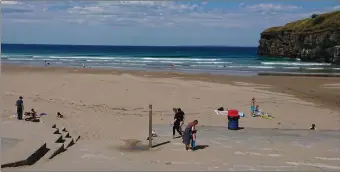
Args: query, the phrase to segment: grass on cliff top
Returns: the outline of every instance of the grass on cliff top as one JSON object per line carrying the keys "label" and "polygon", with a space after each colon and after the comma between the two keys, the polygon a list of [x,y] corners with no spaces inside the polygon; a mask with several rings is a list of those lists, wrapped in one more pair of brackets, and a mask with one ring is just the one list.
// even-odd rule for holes
{"label": "grass on cliff top", "polygon": [[272,27],[265,30],[264,32],[272,32],[287,31],[291,31],[300,32],[309,31],[313,32],[322,30],[332,28],[340,29],[340,11],[333,11],[335,12],[331,12],[318,15],[316,17],[312,18],[312,17],[292,22],[280,27]]}

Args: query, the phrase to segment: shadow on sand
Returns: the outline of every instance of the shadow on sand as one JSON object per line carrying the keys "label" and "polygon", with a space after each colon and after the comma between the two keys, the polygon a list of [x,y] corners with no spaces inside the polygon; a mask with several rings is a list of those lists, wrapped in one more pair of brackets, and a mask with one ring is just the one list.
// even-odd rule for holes
{"label": "shadow on sand", "polygon": [[148,145],[142,144],[143,143],[139,140],[133,139],[127,139],[122,141],[126,142],[125,143],[124,145],[118,146],[118,148],[120,151],[129,152],[144,151],[148,151],[149,149]]}
{"label": "shadow on sand", "polygon": [[152,148],[158,147],[169,143],[172,141],[166,141],[161,143],[160,143],[152,146]]}
{"label": "shadow on sand", "polygon": [[243,130],[245,128],[243,127],[239,127],[236,129],[230,129],[229,127],[229,130],[235,130],[235,131],[239,130]]}
{"label": "shadow on sand", "polygon": [[201,150],[206,148],[210,146],[208,145],[196,145],[194,149],[196,151],[197,150]]}
{"label": "shadow on sand", "polygon": [[[129,152],[134,152],[145,151],[149,151],[150,149],[148,145],[142,143],[142,141],[134,139],[125,139],[127,140],[122,140],[126,143],[123,145],[121,145],[117,147],[120,151]],[[172,141],[164,141],[166,142],[159,143],[152,146],[152,148],[154,148],[162,146],[171,142]]]}

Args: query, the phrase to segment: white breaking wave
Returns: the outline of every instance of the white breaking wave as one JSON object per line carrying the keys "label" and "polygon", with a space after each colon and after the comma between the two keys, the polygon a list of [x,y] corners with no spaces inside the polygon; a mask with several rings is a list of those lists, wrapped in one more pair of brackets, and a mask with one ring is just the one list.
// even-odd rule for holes
{"label": "white breaking wave", "polygon": [[20,61],[32,61],[36,59],[28,58],[7,58],[7,60]]}
{"label": "white breaking wave", "polygon": [[300,67],[281,67],[284,69],[300,69]]}
{"label": "white breaking wave", "polygon": [[225,66],[228,68],[244,68],[246,66]]}
{"label": "white breaking wave", "polygon": [[71,62],[75,60],[71,59],[59,59],[59,61],[71,61]]}
{"label": "white breaking wave", "polygon": [[261,62],[262,65],[279,65],[294,66],[329,66],[332,64],[328,63],[317,63],[301,62]]}
{"label": "white breaking wave", "polygon": [[201,64],[230,64],[233,62],[196,62],[194,63]]}
{"label": "white breaking wave", "polygon": [[129,63],[153,63],[153,61],[149,61],[139,60],[120,60],[122,61],[117,61],[115,62]]}
{"label": "white breaking wave", "polygon": [[196,59],[190,58],[157,58],[145,57],[147,58],[143,58],[141,59],[147,60],[151,60],[160,61],[158,60],[165,61],[216,61],[220,59],[208,59],[194,58]]}
{"label": "white breaking wave", "polygon": [[[215,67],[219,68],[223,68],[225,66],[217,65],[211,65],[207,64],[209,65],[205,64],[199,65],[200,64],[196,65],[190,65],[190,67],[202,67],[213,68],[217,68]],[[228,67],[227,65],[226,67]]]}
{"label": "white breaking wave", "polygon": [[247,66],[247,68],[251,68],[260,69],[272,69],[277,67],[271,66]]}
{"label": "white breaking wave", "polygon": [[[172,64],[183,64],[183,62],[175,61],[159,61],[159,63]],[[158,62],[158,61],[157,60],[157,62]]]}
{"label": "white breaking wave", "polygon": [[194,58],[196,59],[188,58],[163,58],[143,57],[144,58],[136,57],[119,57],[115,56],[111,57],[93,56],[34,56],[32,57],[37,59],[41,58],[60,59],[60,60],[65,59],[83,59],[89,61],[111,60],[123,60],[121,61],[133,60],[130,62],[142,62],[149,61],[150,63],[154,62],[158,62],[160,61],[164,63],[166,63],[170,62],[175,63],[179,61],[191,61],[199,63],[206,63],[221,64],[225,63],[226,64],[231,62],[215,62],[221,59],[212,59]]}
{"label": "white breaking wave", "polygon": [[122,63],[123,65],[134,66],[145,66],[148,64],[134,63]]}
{"label": "white breaking wave", "polygon": [[318,67],[320,68],[317,67],[315,68],[305,68],[308,70],[321,70],[326,69],[324,68]]}
{"label": "white breaking wave", "polygon": [[233,59],[207,58],[203,58],[199,57],[195,58],[183,57],[145,57],[123,56],[95,56],[57,55],[1,55],[5,62],[10,61],[13,63],[17,63],[28,64],[32,64],[36,63],[42,65],[45,60],[52,64],[61,65],[63,64],[68,65],[77,65],[85,63],[90,66],[97,67],[129,68],[156,68],[165,69],[170,68],[168,64],[172,64],[180,70],[205,70],[222,71],[226,70],[233,71],[274,71],[278,70],[291,71],[297,71],[300,69],[321,71],[322,70],[335,70],[332,72],[336,72],[340,71],[339,66],[333,66],[328,63],[317,63],[294,61],[275,62],[275,61],[268,62],[251,61],[254,59],[244,60],[244,58],[237,59]]}
{"label": "white breaking wave", "polygon": [[[108,62],[111,60],[98,60],[88,59],[85,61],[92,62]],[[60,59],[63,60],[65,59]],[[71,59],[66,59],[69,60]],[[71,61],[73,61],[72,59]]]}
{"label": "white breaking wave", "polygon": [[107,60],[122,59],[133,59],[131,58],[115,57],[98,57],[82,56],[48,56],[48,58],[55,59],[81,59],[88,60],[86,59],[99,60]]}

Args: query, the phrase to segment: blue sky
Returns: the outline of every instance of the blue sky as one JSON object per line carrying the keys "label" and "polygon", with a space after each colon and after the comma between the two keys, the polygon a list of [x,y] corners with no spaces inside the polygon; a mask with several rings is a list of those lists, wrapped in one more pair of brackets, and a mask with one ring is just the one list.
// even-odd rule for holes
{"label": "blue sky", "polygon": [[96,45],[217,45],[240,46],[257,46],[261,31],[268,27],[282,25],[288,22],[308,17],[312,14],[340,10],[340,1],[336,0],[251,0],[197,1],[84,1],[33,1],[1,1],[2,23],[2,42],[9,43],[48,44],[73,44]]}

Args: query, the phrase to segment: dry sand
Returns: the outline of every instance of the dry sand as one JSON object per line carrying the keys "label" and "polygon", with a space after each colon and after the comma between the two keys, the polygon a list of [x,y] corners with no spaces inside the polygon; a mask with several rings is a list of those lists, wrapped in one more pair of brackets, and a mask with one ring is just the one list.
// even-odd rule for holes
{"label": "dry sand", "polygon": [[[172,121],[173,115],[172,108],[179,107],[186,112],[186,122],[198,119],[199,125],[210,126],[227,126],[227,121],[224,117],[216,115],[213,110],[221,107],[237,109],[245,113],[247,117],[240,119],[240,126],[248,128],[308,129],[311,124],[315,123],[318,130],[340,130],[339,91],[340,78],[314,78],[292,77],[244,77],[183,74],[179,73],[120,71],[97,69],[83,69],[43,67],[22,67],[2,65],[1,87],[3,96],[2,121],[9,120],[9,116],[15,113],[15,101],[21,94],[24,98],[25,112],[33,108],[39,113],[45,112],[49,114],[42,119],[44,123],[62,125],[75,132],[79,132],[83,140],[88,142],[99,141],[113,141],[129,139],[145,140],[148,129],[148,105],[153,104],[153,124],[168,124]],[[272,114],[276,118],[273,120],[249,117],[249,106],[251,97],[255,97],[261,109]],[[56,112],[61,112],[66,119],[56,119]]]}

